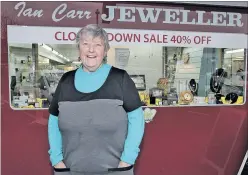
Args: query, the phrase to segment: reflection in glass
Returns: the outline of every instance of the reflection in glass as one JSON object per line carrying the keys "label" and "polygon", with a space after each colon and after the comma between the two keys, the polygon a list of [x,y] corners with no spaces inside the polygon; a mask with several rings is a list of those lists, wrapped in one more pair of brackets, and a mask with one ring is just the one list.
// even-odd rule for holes
{"label": "reflection in glass", "polygon": [[[107,55],[107,63],[114,66],[124,69],[129,73],[137,88],[142,102],[144,106],[183,106],[188,105],[193,106],[204,105],[243,104],[245,98],[246,60],[245,49],[210,48],[174,47],[165,47],[158,45],[139,45],[135,46],[121,45],[116,46],[112,46]],[[38,43],[23,44],[17,43],[9,43],[9,69],[11,106],[15,109],[26,108],[48,108],[49,104],[52,99],[58,83],[62,75],[66,72],[78,68],[80,64],[78,60],[78,52],[76,44],[60,44]],[[34,45],[38,47],[36,54],[34,50]]]}

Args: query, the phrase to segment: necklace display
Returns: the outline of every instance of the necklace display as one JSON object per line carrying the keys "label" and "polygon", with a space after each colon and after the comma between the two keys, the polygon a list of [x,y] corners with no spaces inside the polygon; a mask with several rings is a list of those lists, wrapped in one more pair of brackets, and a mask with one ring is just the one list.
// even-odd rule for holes
{"label": "necklace display", "polygon": [[197,91],[198,93],[198,83],[196,83],[195,79],[191,79],[188,85],[190,90],[193,95],[193,96],[197,96],[198,95]]}

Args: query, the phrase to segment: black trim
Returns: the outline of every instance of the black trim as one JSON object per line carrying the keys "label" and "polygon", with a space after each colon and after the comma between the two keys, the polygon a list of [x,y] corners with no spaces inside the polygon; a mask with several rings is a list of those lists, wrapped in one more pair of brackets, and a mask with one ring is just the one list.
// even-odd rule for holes
{"label": "black trim", "polygon": [[54,171],[57,172],[69,172],[70,170],[70,168],[54,168]]}
{"label": "black trim", "polygon": [[133,167],[133,165],[131,165],[131,166],[119,168],[109,168],[108,171],[111,172],[125,171],[131,170]]}
{"label": "black trim", "polygon": [[[133,165],[131,165],[131,166],[119,168],[110,168],[109,167],[108,172],[119,172],[131,170],[133,167]],[[57,172],[69,172],[70,170],[70,168],[54,168],[54,171]]]}
{"label": "black trim", "polygon": [[[197,10],[210,11],[230,12],[242,13],[243,14],[248,14],[247,7],[245,6],[238,6],[226,5],[208,4],[189,3],[182,2],[164,1],[126,1],[128,2],[124,2],[124,5],[144,5],[156,7],[158,8],[162,6],[162,7],[164,6],[165,8],[174,7],[172,8],[178,7],[178,8],[182,7],[185,9],[193,11]],[[115,5],[123,4],[123,2],[124,1],[116,1]],[[105,8],[104,6],[102,7]],[[88,2],[90,2],[89,0]],[[102,4],[104,5],[106,4]]]}
{"label": "black trim", "polygon": [[[192,10],[196,8],[196,10],[205,10],[206,12],[206,8],[210,11],[217,11],[234,12],[247,14],[248,13],[247,9],[248,7],[246,6],[238,6],[214,4],[208,4],[190,3],[181,2],[165,1],[137,1],[139,2],[131,1],[127,1],[129,2],[125,2],[125,5],[133,4],[146,5],[162,7],[161,6],[180,7],[185,7],[183,8]],[[118,1],[116,4],[118,5]]]}

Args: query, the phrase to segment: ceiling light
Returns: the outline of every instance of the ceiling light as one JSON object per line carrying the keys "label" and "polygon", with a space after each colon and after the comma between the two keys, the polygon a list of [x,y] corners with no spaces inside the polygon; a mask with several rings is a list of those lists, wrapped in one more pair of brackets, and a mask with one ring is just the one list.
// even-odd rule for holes
{"label": "ceiling light", "polygon": [[52,51],[52,48],[48,46],[43,43],[41,46],[47,50],[50,51]]}
{"label": "ceiling light", "polygon": [[60,53],[56,52],[58,51],[52,50],[53,53],[59,56],[58,54]]}
{"label": "ceiling light", "polygon": [[235,53],[240,52],[244,52],[244,49],[234,49],[236,50],[232,50],[226,51],[226,54]]}
{"label": "ceiling light", "polygon": [[57,51],[43,43],[40,45],[47,50],[50,51],[51,51],[56,55],[66,60],[66,61],[70,61],[70,60],[61,54],[57,52]]}

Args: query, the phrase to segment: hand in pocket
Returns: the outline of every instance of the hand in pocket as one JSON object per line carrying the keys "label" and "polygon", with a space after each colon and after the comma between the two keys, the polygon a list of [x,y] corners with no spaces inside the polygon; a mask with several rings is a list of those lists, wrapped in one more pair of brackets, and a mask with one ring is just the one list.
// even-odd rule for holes
{"label": "hand in pocket", "polygon": [[62,160],[61,162],[60,162],[54,166],[55,169],[66,168],[66,166]]}
{"label": "hand in pocket", "polygon": [[68,167],[67,169],[65,165],[62,161],[60,162],[56,165],[54,167],[54,175],[70,175],[70,170]]}

